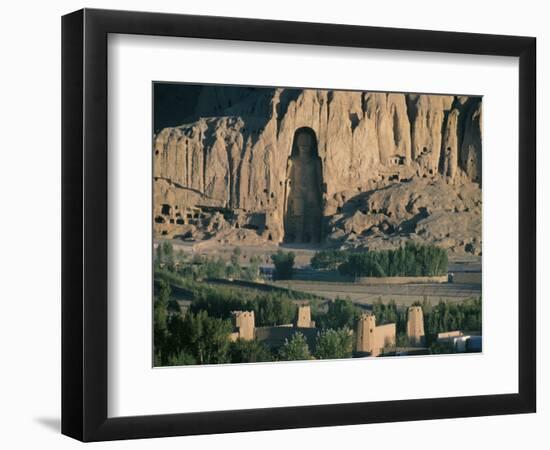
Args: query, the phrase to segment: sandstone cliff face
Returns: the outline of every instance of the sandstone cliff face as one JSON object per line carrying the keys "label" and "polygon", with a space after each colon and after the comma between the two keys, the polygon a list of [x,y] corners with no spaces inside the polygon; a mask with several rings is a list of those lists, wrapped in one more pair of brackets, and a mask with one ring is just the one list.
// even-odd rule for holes
{"label": "sandstone cliff face", "polygon": [[296,131],[304,127],[312,130],[317,140],[316,151],[321,162],[323,215],[327,218],[327,226],[332,216],[340,214],[350,197],[414,179],[444,179],[446,185],[457,187],[465,183],[476,184],[478,191],[481,180],[481,98],[450,96],[295,89],[273,89],[253,90],[220,87],[206,90],[199,97],[196,108],[200,119],[174,128],[165,128],[154,137],[154,180],[155,232],[168,237],[191,235],[197,231],[202,239],[216,234],[204,234],[205,227],[202,221],[210,218],[209,208],[216,208],[233,228],[250,228],[267,240],[281,242],[284,237],[284,218],[287,192],[288,164]]}

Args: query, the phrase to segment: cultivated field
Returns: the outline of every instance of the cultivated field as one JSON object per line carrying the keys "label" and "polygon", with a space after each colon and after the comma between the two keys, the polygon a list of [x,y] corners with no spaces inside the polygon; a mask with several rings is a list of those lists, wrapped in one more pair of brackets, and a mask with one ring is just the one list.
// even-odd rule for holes
{"label": "cultivated field", "polygon": [[353,302],[361,304],[371,304],[380,298],[383,302],[388,302],[393,299],[399,305],[408,306],[417,301],[421,301],[425,298],[432,304],[437,303],[441,300],[452,302],[460,302],[469,298],[481,296],[481,286],[477,285],[455,284],[450,283],[440,284],[381,285],[375,286],[369,286],[350,283],[327,282],[292,280],[272,282],[276,286],[289,288],[293,290],[311,293],[330,299],[349,297]]}

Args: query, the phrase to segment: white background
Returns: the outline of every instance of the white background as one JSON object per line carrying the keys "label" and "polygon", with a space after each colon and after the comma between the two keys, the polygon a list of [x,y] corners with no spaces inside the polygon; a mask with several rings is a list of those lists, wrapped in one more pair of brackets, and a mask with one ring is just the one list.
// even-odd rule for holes
{"label": "white background", "polygon": [[[518,104],[518,58],[334,48],[272,44],[209,41],[190,39],[116,35],[109,38],[109,262],[109,416],[120,416],[338,403],[508,393],[517,392],[517,331],[501,313],[517,319],[517,298],[510,292],[517,292],[517,210],[518,120],[517,109],[508,105]],[[384,91],[434,92],[483,94],[483,266],[483,354],[383,359],[357,359],[342,361],[304,362],[151,369],[151,247],[151,203],[143,200],[151,198],[151,80],[167,80],[292,86],[339,87]],[[230,73],[219,71],[218,67],[234,67]]]}
{"label": "white background", "polygon": [[[538,101],[539,195],[539,254],[549,250],[549,239],[540,232],[550,219],[542,199],[548,197],[549,182],[542,179],[543,170],[550,164],[549,156],[541,151],[549,132],[542,129],[545,119],[542,110],[550,105],[548,90],[550,63],[550,32],[547,28],[548,12],[543,10],[543,2],[492,2],[466,1],[443,7],[440,1],[412,2],[397,0],[385,3],[347,2],[274,2],[263,6],[261,2],[213,1],[199,3],[128,1],[90,2],[20,2],[4,5],[0,21],[2,54],[0,117],[3,140],[1,190],[3,213],[0,227],[3,238],[0,331],[2,370],[0,374],[0,442],[4,448],[72,448],[82,445],[59,435],[60,355],[60,15],[84,6],[268,18],[495,33],[534,35],[538,37],[539,97]],[[332,448],[362,444],[414,448],[548,448],[549,437],[546,430],[550,417],[550,397],[547,385],[539,383],[539,414],[513,416],[284,431],[97,444],[101,448],[173,448],[185,446],[192,448],[241,448],[247,446],[266,449],[312,445],[318,448]],[[539,351],[539,380],[549,379],[548,345],[550,334],[541,319],[550,313],[543,300],[549,286],[543,279],[548,266],[539,255]]]}

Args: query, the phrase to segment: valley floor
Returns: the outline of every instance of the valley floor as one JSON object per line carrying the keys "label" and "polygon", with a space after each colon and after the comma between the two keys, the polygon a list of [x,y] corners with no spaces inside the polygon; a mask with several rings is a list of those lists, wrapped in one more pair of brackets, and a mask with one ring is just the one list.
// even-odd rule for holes
{"label": "valley floor", "polygon": [[293,290],[315,294],[325,298],[349,298],[356,304],[371,304],[379,299],[386,303],[393,299],[397,305],[409,306],[418,301],[423,301],[424,297],[429,303],[436,304],[441,300],[452,302],[460,302],[473,297],[481,297],[481,285],[476,285],[447,283],[441,284],[421,284],[387,285],[368,286],[352,283],[326,282],[293,280],[275,281],[276,286],[288,288]]}

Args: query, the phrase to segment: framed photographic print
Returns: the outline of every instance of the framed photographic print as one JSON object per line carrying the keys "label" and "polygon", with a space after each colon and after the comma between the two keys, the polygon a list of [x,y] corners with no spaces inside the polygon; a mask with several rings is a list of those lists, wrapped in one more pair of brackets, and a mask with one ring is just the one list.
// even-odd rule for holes
{"label": "framed photographic print", "polygon": [[62,433],[84,441],[123,439],[534,412],[536,403],[535,290],[535,68],[535,38],[323,24],[85,9],[62,17],[63,190]]}

